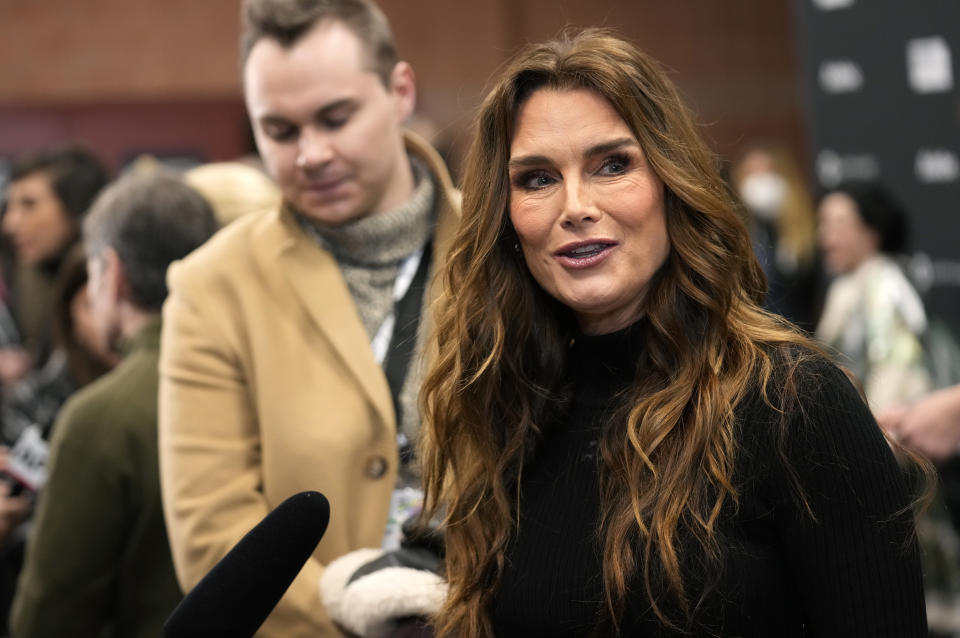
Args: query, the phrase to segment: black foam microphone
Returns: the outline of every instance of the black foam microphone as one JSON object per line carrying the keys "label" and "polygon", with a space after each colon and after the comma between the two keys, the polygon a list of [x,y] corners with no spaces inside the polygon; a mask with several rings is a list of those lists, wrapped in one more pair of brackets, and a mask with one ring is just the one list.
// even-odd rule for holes
{"label": "black foam microphone", "polygon": [[244,638],[253,636],[279,601],[314,550],[325,532],[329,519],[329,503],[320,492],[305,491],[287,498],[241,539],[184,598],[168,618],[164,626],[164,638],[209,638],[213,636]]}

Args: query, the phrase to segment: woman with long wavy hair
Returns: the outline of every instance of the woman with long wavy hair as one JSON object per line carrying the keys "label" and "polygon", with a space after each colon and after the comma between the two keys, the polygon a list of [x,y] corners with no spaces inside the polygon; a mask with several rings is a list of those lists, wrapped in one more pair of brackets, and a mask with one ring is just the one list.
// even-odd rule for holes
{"label": "woman with long wavy hair", "polygon": [[633,46],[605,32],[592,30],[521,50],[507,65],[483,105],[464,174],[462,223],[444,271],[447,299],[436,306],[436,358],[422,392],[425,420],[421,452],[429,514],[444,516],[449,597],[434,622],[440,636],[766,636],[924,636],[926,630],[921,579],[907,483],[869,411],[849,381],[806,337],[759,306],[765,284],[733,200],[677,91],[656,63]]}

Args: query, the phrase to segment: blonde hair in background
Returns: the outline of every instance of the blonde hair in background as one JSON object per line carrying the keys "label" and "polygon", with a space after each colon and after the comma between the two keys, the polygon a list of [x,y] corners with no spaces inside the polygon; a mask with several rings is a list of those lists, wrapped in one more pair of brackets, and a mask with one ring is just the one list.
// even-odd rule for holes
{"label": "blonde hair in background", "polygon": [[746,176],[746,160],[757,153],[766,156],[770,169],[782,177],[786,185],[786,190],[781,208],[781,213],[776,222],[776,229],[778,237],[778,249],[784,252],[793,259],[800,270],[808,269],[815,260],[817,247],[816,240],[817,224],[812,197],[809,186],[792,154],[788,148],[782,144],[771,142],[757,142],[747,146],[732,166],[731,176],[735,184],[740,184]]}
{"label": "blonde hair in background", "polygon": [[205,164],[186,171],[183,176],[184,181],[203,195],[211,203],[219,225],[224,226],[249,213],[268,210],[279,205],[281,198],[280,190],[264,172],[242,162],[235,161]]}

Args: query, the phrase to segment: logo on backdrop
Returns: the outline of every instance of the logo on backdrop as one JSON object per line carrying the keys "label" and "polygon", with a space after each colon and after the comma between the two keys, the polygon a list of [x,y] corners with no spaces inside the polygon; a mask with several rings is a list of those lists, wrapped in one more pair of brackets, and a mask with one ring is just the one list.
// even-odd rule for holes
{"label": "logo on backdrop", "polygon": [[946,149],[940,149],[922,148],[917,151],[915,162],[915,171],[918,181],[926,183],[940,183],[960,181],[960,161],[955,153]]}
{"label": "logo on backdrop", "polygon": [[828,188],[833,187],[845,181],[869,181],[877,179],[880,173],[880,167],[878,159],[873,155],[864,153],[842,155],[831,149],[824,149],[817,154],[816,161],[816,170],[819,181],[823,186]]}
{"label": "logo on backdrop", "polygon": [[813,0],[814,6],[824,11],[829,11],[846,8],[851,6],[854,4],[854,0]]}
{"label": "logo on backdrop", "polygon": [[920,251],[910,256],[905,265],[910,280],[921,294],[926,294],[933,286],[954,287],[960,287],[960,260],[952,259],[934,259],[927,253]]}
{"label": "logo on backdrop", "polygon": [[907,67],[909,84],[916,93],[923,94],[945,92],[952,90],[953,86],[953,78],[951,56],[951,52],[948,44],[944,38],[937,36],[908,40],[906,47]]}
{"label": "logo on backdrop", "polygon": [[818,76],[821,88],[824,92],[832,94],[856,92],[862,88],[864,83],[864,75],[860,66],[851,60],[828,60],[821,63]]}

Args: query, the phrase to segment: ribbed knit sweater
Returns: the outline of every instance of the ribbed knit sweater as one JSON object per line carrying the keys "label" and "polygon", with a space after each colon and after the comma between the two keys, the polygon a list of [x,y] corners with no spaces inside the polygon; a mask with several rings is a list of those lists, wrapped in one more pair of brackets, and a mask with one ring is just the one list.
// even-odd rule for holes
{"label": "ribbed knit sweater", "polygon": [[[751,638],[834,637],[906,638],[927,636],[921,575],[910,514],[899,514],[909,501],[905,482],[890,450],[864,403],[841,371],[825,360],[802,366],[800,392],[803,409],[790,413],[785,449],[817,520],[802,511],[776,448],[778,415],[754,393],[736,407],[738,450],[734,479],[740,494],[739,507],[728,506],[719,528],[725,560],[718,580],[703,572],[688,539],[680,539],[685,582],[692,592],[702,591],[705,580],[716,582],[698,612],[691,633],[671,632],[651,613],[642,580],[634,578],[622,624],[622,636],[714,636]],[[609,335],[577,338],[569,356],[568,372],[574,395],[566,416],[550,426],[522,476],[519,525],[508,548],[504,578],[490,610],[496,637],[550,638],[589,636],[595,630],[604,599],[600,547],[596,532],[599,516],[597,444],[602,423],[611,417],[616,394],[634,374],[643,345],[642,326]],[[679,608],[660,589],[657,593],[662,606],[675,619]]]}

